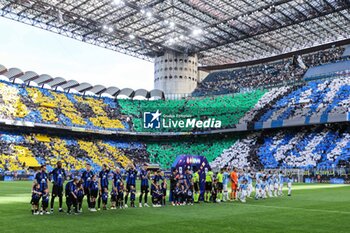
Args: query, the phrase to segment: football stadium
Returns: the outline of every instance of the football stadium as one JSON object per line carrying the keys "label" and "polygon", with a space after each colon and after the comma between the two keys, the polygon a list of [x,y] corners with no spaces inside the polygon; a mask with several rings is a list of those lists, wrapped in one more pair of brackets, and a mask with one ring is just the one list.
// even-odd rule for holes
{"label": "football stadium", "polygon": [[[350,0],[63,0],[0,0],[0,167],[0,233],[65,232],[224,232],[350,232]],[[80,50],[66,49],[66,42],[76,46]],[[115,57],[121,58],[118,66],[109,60]],[[31,44],[32,37],[37,47]]]}

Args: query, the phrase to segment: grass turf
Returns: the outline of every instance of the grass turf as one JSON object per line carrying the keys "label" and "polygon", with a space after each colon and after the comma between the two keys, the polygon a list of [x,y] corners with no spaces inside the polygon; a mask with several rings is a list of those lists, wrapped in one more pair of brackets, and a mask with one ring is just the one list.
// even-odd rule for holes
{"label": "grass turf", "polygon": [[[350,186],[340,185],[294,185],[293,197],[286,196],[257,201],[249,198],[246,204],[235,202],[231,203],[209,204],[202,203],[194,206],[180,206],[176,207],[168,206],[161,208],[139,208],[120,210],[110,210],[93,213],[89,212],[84,208],[84,212],[77,216],[70,216],[56,211],[53,215],[32,216],[30,212],[30,196],[31,182],[0,182],[0,232],[4,233],[11,232],[22,233],[43,232],[47,233],[56,232],[64,233],[77,232],[122,232],[145,233],[150,232],[154,233],[161,232],[223,232],[227,233],[238,232],[349,232],[350,226]],[[86,201],[83,206],[86,207]],[[58,203],[54,206],[57,208]]]}

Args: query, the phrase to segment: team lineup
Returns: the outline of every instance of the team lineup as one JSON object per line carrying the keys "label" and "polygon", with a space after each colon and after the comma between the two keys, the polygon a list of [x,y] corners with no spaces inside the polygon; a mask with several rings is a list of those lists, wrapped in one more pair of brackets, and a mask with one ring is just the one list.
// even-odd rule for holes
{"label": "team lineup", "polygon": [[[184,205],[192,205],[201,201],[215,203],[238,200],[245,204],[247,198],[251,198],[254,191],[256,200],[275,197],[282,196],[284,183],[287,183],[288,191],[288,196],[291,196],[292,186],[292,179],[291,175],[285,176],[282,171],[260,171],[253,172],[248,169],[239,170],[236,168],[231,169],[227,168],[223,168],[215,174],[210,168],[205,170],[204,179],[202,179],[196,167],[192,168],[188,168],[183,172],[176,169],[172,169],[171,174],[166,177],[162,171],[158,170],[152,172],[147,169],[147,164],[138,170],[131,164],[129,164],[123,175],[119,167],[112,171],[106,165],[102,165],[102,169],[99,173],[95,173],[91,168],[91,164],[87,164],[85,169],[80,175],[73,178],[67,182],[67,175],[65,171],[62,167],[62,163],[59,161],[56,168],[47,174],[46,165],[42,165],[40,170],[35,176],[32,189],[31,210],[33,215],[53,214],[54,210],[55,198],[58,197],[59,201],[59,212],[65,212],[63,209],[63,196],[65,196],[67,210],[67,214],[77,214],[82,213],[82,208],[84,197],[86,196],[87,207],[89,211],[94,212],[98,210],[107,210],[110,201],[110,210],[129,208],[128,202],[130,202],[130,207],[136,207],[135,203],[137,193],[136,181],[138,177],[140,181],[139,197],[138,195],[139,207],[149,207],[148,202],[148,195],[150,192],[152,207],[160,207],[165,206],[168,200],[173,206]],[[167,197],[168,185],[168,179],[170,185],[169,192],[169,198]],[[112,181],[111,192],[109,189],[110,178]],[[50,181],[52,185],[51,195],[49,191]],[[229,185],[231,186],[230,195],[229,194]]]}

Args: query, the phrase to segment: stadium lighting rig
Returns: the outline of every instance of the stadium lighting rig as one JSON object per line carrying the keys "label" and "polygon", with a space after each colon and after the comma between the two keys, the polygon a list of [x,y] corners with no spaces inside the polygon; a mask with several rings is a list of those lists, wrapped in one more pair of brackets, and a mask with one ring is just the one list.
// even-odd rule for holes
{"label": "stadium lighting rig", "polygon": [[192,34],[194,36],[198,36],[202,34],[203,32],[203,30],[198,28],[194,28],[196,29],[193,29]]}
{"label": "stadium lighting rig", "polygon": [[152,17],[152,13],[149,11],[147,11],[146,14],[147,17],[150,18]]}
{"label": "stadium lighting rig", "polygon": [[[85,42],[151,61],[157,56],[167,51],[172,51],[179,54],[198,54],[199,63],[205,65],[216,65],[246,61],[281,54],[287,51],[304,49],[313,45],[314,41],[318,38],[322,41],[336,41],[340,38],[350,39],[350,0],[284,0],[266,1],[244,0],[231,1],[227,0],[219,0],[214,2],[210,0],[195,1],[175,0],[142,0],[138,1],[118,0],[76,0],[72,1],[54,0],[0,0],[0,15],[7,18],[28,24]],[[130,34],[134,35],[137,40],[131,40]],[[182,35],[189,39],[181,39]]]}
{"label": "stadium lighting rig", "polygon": [[104,31],[109,32],[110,33],[114,31],[114,30],[112,26],[104,25],[102,26],[104,27],[102,27]]}
{"label": "stadium lighting rig", "polygon": [[175,27],[175,23],[172,21],[169,22],[169,27],[173,29]]}
{"label": "stadium lighting rig", "polygon": [[124,5],[124,2],[121,0],[113,0],[112,3],[113,5],[117,6]]}

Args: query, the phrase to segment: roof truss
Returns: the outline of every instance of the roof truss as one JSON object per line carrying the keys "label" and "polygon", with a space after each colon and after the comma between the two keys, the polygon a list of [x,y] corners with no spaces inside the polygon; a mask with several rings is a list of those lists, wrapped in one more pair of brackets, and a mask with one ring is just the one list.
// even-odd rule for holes
{"label": "roof truss", "polygon": [[[272,56],[331,42],[350,38],[350,0],[211,0],[142,0],[138,1],[122,0],[118,1],[110,0],[0,0],[0,15],[4,17],[34,26],[88,43],[147,60],[152,61],[154,57],[168,50],[186,54],[193,53],[199,53],[199,61],[201,65],[216,65],[246,61]],[[200,33],[194,34],[196,30]]]}

